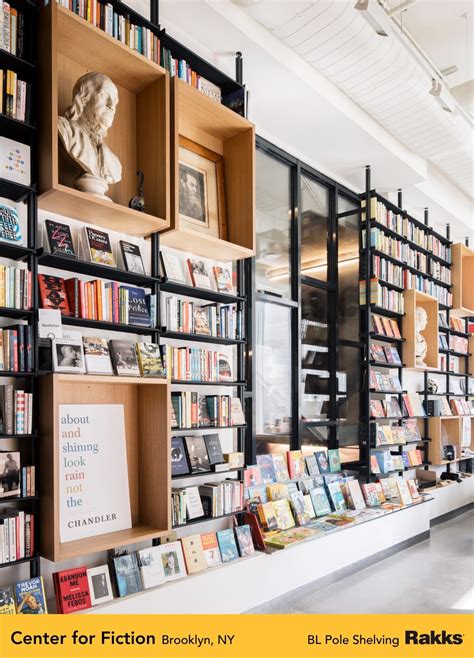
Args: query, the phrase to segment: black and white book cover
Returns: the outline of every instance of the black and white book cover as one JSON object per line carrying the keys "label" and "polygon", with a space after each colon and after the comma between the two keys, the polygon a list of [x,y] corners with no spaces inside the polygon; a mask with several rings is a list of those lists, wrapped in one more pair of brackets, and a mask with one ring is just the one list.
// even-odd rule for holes
{"label": "black and white book cover", "polygon": [[116,376],[140,376],[140,372],[135,348],[135,344],[129,341],[112,339],[109,343],[111,357]]}
{"label": "black and white book cover", "polygon": [[208,434],[204,436],[210,465],[213,466],[216,464],[222,463],[224,460],[220,439],[218,434]]}
{"label": "black and white book cover", "polygon": [[140,250],[139,246],[121,239],[119,242],[124,266],[127,271],[144,275],[146,274]]}
{"label": "black and white book cover", "polygon": [[203,436],[188,436],[186,439],[186,446],[190,465],[192,473],[209,472],[211,469],[205,441]]}

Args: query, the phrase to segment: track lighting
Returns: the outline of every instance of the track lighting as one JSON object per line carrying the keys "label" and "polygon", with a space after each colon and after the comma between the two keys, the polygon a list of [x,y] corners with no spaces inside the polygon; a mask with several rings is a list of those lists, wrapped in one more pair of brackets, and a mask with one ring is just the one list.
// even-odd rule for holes
{"label": "track lighting", "polygon": [[453,113],[455,105],[453,101],[448,93],[444,88],[440,82],[437,82],[433,77],[432,81],[432,85],[431,89],[429,93],[435,98],[445,112]]}
{"label": "track lighting", "polygon": [[377,19],[374,16],[371,9],[369,7],[369,0],[357,0],[355,7],[355,9],[359,10],[361,14],[366,21],[379,36],[385,37],[389,36]]}

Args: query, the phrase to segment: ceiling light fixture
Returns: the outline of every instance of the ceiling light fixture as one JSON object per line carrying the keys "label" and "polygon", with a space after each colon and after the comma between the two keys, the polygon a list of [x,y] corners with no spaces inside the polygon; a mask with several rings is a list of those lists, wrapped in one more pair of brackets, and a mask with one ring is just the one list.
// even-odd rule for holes
{"label": "ceiling light fixture", "polygon": [[432,86],[429,93],[435,98],[442,108],[446,112],[452,113],[455,107],[454,101],[449,94],[444,88],[440,82],[437,82],[433,77],[432,82]]}
{"label": "ceiling light fixture", "polygon": [[415,4],[416,0],[406,0],[397,6],[387,11],[387,14],[390,18],[404,11],[410,6],[414,4]]}
{"label": "ceiling light fixture", "polygon": [[386,37],[390,35],[386,32],[383,28],[379,21],[374,16],[371,9],[369,7],[369,0],[357,0],[355,5],[355,9],[360,11],[361,15],[377,34],[380,36]]}
{"label": "ceiling light fixture", "polygon": [[459,71],[459,67],[457,65],[453,65],[451,66],[446,68],[442,70],[441,71],[442,75],[446,77],[446,76],[450,75]]}

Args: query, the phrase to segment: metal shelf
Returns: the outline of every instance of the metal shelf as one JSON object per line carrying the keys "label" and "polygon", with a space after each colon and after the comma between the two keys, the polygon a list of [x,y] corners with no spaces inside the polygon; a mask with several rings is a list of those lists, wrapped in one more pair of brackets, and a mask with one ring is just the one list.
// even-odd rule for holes
{"label": "metal shelf", "polygon": [[161,330],[159,335],[163,338],[199,342],[228,345],[233,345],[244,344],[247,342],[243,339],[230,339],[198,334]]}
{"label": "metal shelf", "polygon": [[204,381],[182,380],[172,380],[169,382],[173,385],[202,386],[216,386],[239,387],[246,386],[246,382],[242,381]]}
{"label": "metal shelf", "polygon": [[68,316],[62,316],[62,323],[65,325],[90,328],[102,330],[121,332],[142,335],[150,335],[157,331],[157,329],[150,327],[146,327],[138,325],[126,324],[80,318]]}
{"label": "metal shelf", "polygon": [[160,283],[161,291],[183,296],[190,297],[223,304],[232,304],[245,301],[246,297],[233,295],[212,290],[199,288],[178,283],[169,280],[165,280]]}
{"label": "metal shelf", "polygon": [[231,469],[224,471],[209,471],[200,473],[188,474],[172,476],[172,481],[176,481],[186,479],[191,479],[195,478],[208,477],[214,475],[226,475],[229,473],[239,473],[245,470],[245,466],[240,468]]}

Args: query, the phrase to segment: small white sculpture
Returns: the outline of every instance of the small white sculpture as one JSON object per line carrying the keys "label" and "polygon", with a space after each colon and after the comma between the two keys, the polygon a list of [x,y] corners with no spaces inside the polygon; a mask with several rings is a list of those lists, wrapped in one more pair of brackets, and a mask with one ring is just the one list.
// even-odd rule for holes
{"label": "small white sculpture", "polygon": [[426,311],[423,307],[417,306],[416,309],[416,337],[415,358],[417,367],[426,367],[425,358],[426,358],[428,346],[425,338],[420,332],[427,328],[428,318]]}
{"label": "small white sculpture", "polygon": [[71,106],[67,108],[63,116],[58,117],[58,131],[62,142],[69,156],[83,169],[83,173],[74,180],[74,187],[79,190],[96,196],[105,200],[112,201],[106,195],[109,185],[121,181],[122,167],[119,159],[104,142],[108,129],[112,126],[119,98],[117,87],[109,77],[104,74],[90,72],[80,77],[74,85]]}

